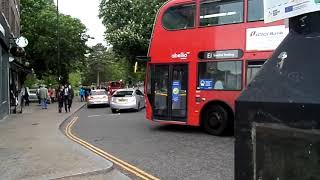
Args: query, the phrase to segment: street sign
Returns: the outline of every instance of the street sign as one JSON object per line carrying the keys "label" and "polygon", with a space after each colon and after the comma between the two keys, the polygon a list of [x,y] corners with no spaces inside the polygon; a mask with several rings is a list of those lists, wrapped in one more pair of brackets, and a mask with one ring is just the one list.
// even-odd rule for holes
{"label": "street sign", "polygon": [[180,97],[181,85],[181,81],[177,80],[174,80],[172,84],[172,100],[175,104],[176,103],[180,102]]}
{"label": "street sign", "polygon": [[22,36],[16,39],[16,43],[19,47],[23,48],[27,46],[28,44],[28,40],[24,37]]}
{"label": "street sign", "polygon": [[318,11],[320,11],[320,0],[264,0],[264,19],[265,23],[267,23],[283,19],[291,18],[292,17],[307,13]]}
{"label": "street sign", "polygon": [[200,84],[200,89],[203,90],[208,90],[213,89],[214,85],[213,79],[200,79],[199,86]]}

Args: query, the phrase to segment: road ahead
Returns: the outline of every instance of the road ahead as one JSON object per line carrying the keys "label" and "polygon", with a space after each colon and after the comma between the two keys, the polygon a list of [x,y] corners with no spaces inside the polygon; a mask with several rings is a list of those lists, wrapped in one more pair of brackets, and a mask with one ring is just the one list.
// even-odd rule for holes
{"label": "road ahead", "polygon": [[102,108],[90,109],[84,108],[76,115],[80,117],[74,128],[74,133],[84,140],[125,161],[161,179],[172,180],[181,179],[185,180],[189,179],[200,180],[234,180],[234,137],[219,137],[211,136],[202,132],[199,128],[188,127],[184,126],[160,125],[145,120],[145,113],[143,109],[141,112],[124,112],[120,114],[112,114],[109,108]]}

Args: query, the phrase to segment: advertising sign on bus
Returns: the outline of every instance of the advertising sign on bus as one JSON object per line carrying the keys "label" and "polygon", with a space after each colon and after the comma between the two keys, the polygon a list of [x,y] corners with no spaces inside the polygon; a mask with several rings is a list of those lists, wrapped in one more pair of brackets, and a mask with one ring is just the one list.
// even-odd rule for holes
{"label": "advertising sign on bus", "polygon": [[257,50],[255,51],[271,50],[275,50],[282,41],[287,35],[289,33],[289,29],[283,25],[280,25],[276,26],[264,27],[248,28],[246,31],[246,50],[248,51],[252,51]]}
{"label": "advertising sign on bus", "polygon": [[318,11],[320,11],[320,0],[264,0],[264,21],[267,23],[296,16],[307,13]]}

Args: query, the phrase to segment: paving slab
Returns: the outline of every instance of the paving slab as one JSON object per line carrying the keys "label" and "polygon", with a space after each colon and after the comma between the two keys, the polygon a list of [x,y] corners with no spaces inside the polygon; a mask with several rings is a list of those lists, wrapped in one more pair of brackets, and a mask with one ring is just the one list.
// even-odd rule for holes
{"label": "paving slab", "polygon": [[84,105],[84,103],[76,102],[73,105],[72,112],[59,114],[57,111],[57,104],[50,104],[48,109],[44,110],[36,104],[32,104],[24,109],[23,113],[11,115],[0,122],[0,179],[13,180],[28,179],[64,179],[68,180],[87,179],[129,179],[113,168],[113,164],[91,152],[74,142],[68,139],[58,128],[63,122]]}

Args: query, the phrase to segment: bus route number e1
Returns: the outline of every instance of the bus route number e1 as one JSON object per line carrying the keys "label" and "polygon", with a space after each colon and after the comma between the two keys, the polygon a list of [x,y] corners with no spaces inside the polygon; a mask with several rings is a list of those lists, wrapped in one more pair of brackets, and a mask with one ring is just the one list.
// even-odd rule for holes
{"label": "bus route number e1", "polygon": [[240,50],[221,50],[217,51],[212,51],[200,52],[199,57],[200,59],[207,60],[225,59],[238,59],[242,57],[243,56],[243,52]]}

